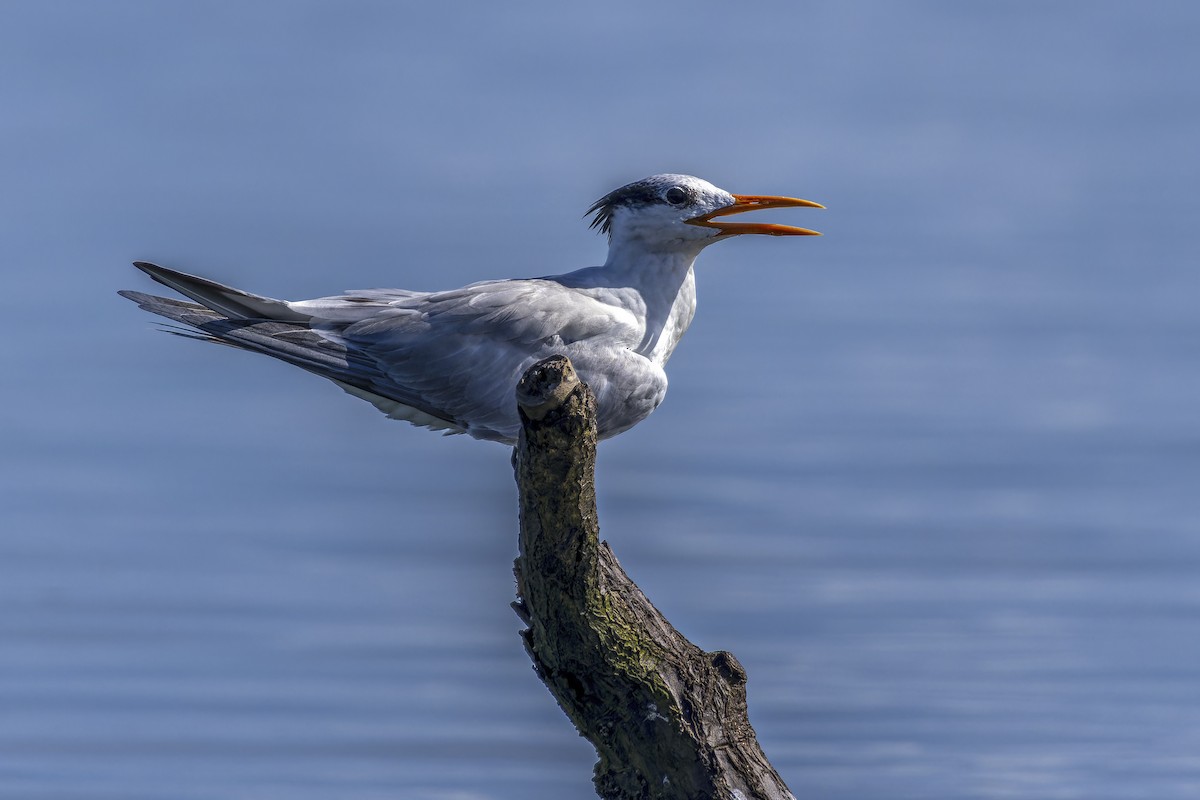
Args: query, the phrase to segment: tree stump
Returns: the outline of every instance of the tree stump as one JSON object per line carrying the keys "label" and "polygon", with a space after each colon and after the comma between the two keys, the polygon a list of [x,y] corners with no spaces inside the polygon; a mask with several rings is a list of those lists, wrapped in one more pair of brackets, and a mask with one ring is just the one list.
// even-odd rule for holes
{"label": "tree stump", "polygon": [[555,356],[532,366],[521,379],[517,392],[523,430],[513,456],[520,497],[520,554],[514,566],[519,600],[512,605],[529,628],[521,633],[536,671],[580,733],[594,745],[599,757],[593,779],[599,796],[608,800],[709,800],[796,800],[760,749],[747,716],[745,671],[730,652],[703,652],[679,634],[626,575],[606,543],[599,540],[594,483],[596,430],[594,398],[565,357]]}

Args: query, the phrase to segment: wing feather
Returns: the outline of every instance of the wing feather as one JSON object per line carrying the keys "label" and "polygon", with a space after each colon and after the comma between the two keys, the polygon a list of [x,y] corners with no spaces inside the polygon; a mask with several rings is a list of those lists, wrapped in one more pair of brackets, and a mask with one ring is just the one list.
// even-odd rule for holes
{"label": "wing feather", "polygon": [[[134,292],[120,292],[146,310],[197,330],[202,338],[269,355],[330,379],[348,392],[370,402],[389,416],[431,428],[508,442],[516,439],[518,423],[513,392],[520,375],[537,360],[555,353],[568,353],[585,375],[590,363],[609,357],[644,360],[632,353],[642,334],[633,313],[550,279],[489,281],[446,292],[425,293],[401,290],[369,290],[298,302],[275,301],[168,269],[138,264],[159,281],[200,302],[198,304]],[[644,380],[647,393],[659,399],[665,390],[665,376],[652,367]]]}

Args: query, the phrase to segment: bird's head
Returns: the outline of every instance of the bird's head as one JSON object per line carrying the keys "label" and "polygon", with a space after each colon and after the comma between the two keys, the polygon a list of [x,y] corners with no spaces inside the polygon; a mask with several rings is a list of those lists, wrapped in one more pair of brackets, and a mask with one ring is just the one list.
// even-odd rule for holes
{"label": "bird's head", "polygon": [[590,226],[607,234],[612,244],[637,241],[641,246],[651,250],[669,249],[698,250],[717,240],[741,234],[790,235],[821,235],[815,231],[786,225],[752,222],[728,222],[717,218],[760,209],[786,207],[824,207],[811,201],[787,197],[731,194],[699,178],[675,174],[660,174],[620,187],[597,201],[586,213],[595,215]]}

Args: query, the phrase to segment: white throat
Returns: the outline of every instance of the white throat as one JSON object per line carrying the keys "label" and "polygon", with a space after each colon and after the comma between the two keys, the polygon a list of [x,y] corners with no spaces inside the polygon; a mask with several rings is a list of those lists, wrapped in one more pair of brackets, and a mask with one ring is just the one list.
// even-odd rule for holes
{"label": "white throat", "polygon": [[675,242],[672,248],[647,249],[645,240],[633,238],[613,241],[603,270],[623,285],[635,290],[644,306],[645,330],[636,351],[660,365],[665,364],[691,323],[696,311],[696,292],[693,264],[704,244],[699,242]]}

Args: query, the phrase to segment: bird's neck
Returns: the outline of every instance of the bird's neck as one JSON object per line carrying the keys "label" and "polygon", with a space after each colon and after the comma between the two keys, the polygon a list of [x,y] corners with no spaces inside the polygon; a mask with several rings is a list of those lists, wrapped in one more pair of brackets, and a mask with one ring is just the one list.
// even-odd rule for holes
{"label": "bird's neck", "polygon": [[660,365],[665,364],[694,317],[696,306],[696,294],[693,264],[701,248],[689,249],[651,250],[644,247],[628,246],[612,246],[604,270],[617,282],[635,291],[644,305],[645,328],[638,352]]}

